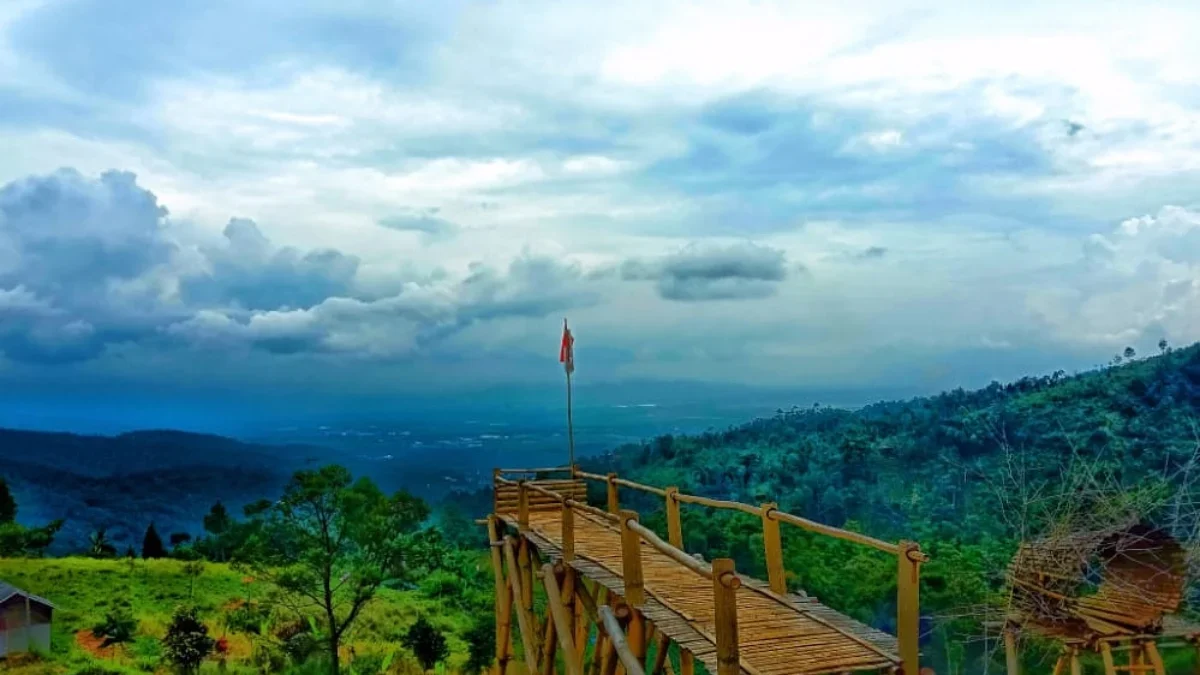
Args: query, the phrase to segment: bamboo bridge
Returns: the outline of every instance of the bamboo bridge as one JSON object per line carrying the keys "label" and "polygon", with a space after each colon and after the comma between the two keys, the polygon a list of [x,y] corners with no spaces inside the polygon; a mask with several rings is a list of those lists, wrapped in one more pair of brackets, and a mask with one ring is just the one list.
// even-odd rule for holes
{"label": "bamboo bridge", "polygon": [[[672,487],[657,488],[609,475],[590,474],[572,466],[543,469],[495,469],[494,474],[494,514],[487,518],[495,578],[497,643],[496,675],[504,675],[513,657],[511,616],[515,613],[525,669],[529,675],[553,675],[561,662],[564,675],[655,675],[676,673],[668,654],[672,643],[678,647],[680,675],[693,675],[697,659],[715,675],[810,675],[864,671],[918,675],[919,565],[927,559],[914,542],[890,543],[779,511],[776,504],[751,505],[684,494]],[[781,523],[877,549],[897,559],[897,636],[892,636],[847,617],[804,594],[787,590],[782,554]],[[684,551],[680,507],[686,504],[739,511],[761,520],[768,577],[766,583],[737,572],[731,558],[706,562]],[[664,500],[667,525],[666,539],[640,523],[638,512],[620,508],[621,489],[638,491]],[[606,485],[606,509],[587,504],[587,481]],[[535,613],[534,590],[535,577],[545,591],[546,616],[540,621]]]}

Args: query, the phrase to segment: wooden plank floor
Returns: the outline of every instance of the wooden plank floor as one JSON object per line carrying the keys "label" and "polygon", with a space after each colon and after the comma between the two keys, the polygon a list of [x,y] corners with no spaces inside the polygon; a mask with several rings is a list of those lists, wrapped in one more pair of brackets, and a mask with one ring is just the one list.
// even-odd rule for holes
{"label": "wooden plank floor", "polygon": [[[842,615],[810,598],[790,594],[785,603],[770,595],[764,582],[744,578],[744,583],[737,596],[741,665],[745,675],[814,675],[839,672],[888,669],[899,664],[895,638]],[[644,583],[648,598],[643,614],[668,636],[692,652],[712,672],[716,672],[715,630],[712,582],[690,571],[643,541],[642,552]],[[621,595],[625,594],[621,580],[622,558],[620,533],[615,524],[579,512],[575,513],[576,559],[571,565],[582,574]],[[561,558],[561,512],[550,510],[530,513],[530,528],[525,534],[543,555],[555,559]],[[500,513],[504,520],[516,528],[516,513]]]}

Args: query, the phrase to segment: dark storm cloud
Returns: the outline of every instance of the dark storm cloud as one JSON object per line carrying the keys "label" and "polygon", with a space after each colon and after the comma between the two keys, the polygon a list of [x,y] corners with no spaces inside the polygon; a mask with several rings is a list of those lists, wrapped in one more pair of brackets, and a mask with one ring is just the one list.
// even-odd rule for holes
{"label": "dark storm cloud", "polygon": [[658,293],[665,299],[681,301],[697,301],[765,298],[775,294],[777,284],[788,277],[784,251],[747,242],[725,246],[692,244],[677,252],[654,261],[630,260],[623,263],[620,269],[622,279],[629,281],[655,280]]}
{"label": "dark storm cloud", "polygon": [[234,218],[225,226],[223,245],[189,250],[173,241],[170,222],[154,194],[138,186],[133,174],[110,172],[92,180],[70,169],[45,176],[31,177],[0,188],[0,353],[12,360],[37,363],[62,363],[92,359],[117,344],[165,348],[207,345],[226,349],[238,347],[283,355],[306,353],[352,353],[380,357],[404,356],[475,323],[511,317],[538,317],[596,301],[580,267],[527,253],[500,268],[476,263],[464,280],[454,282],[439,276],[402,284],[398,291],[382,297],[361,293],[355,284],[360,260],[333,249],[306,251],[273,244],[252,220]]}
{"label": "dark storm cloud", "polygon": [[211,305],[225,302],[249,309],[306,308],[319,303],[328,297],[350,295],[359,264],[359,258],[331,249],[304,252],[291,247],[275,247],[260,231],[253,221],[246,219],[232,219],[224,229],[225,246],[203,249],[203,254],[210,264],[207,273],[183,279],[183,289],[188,301]]}

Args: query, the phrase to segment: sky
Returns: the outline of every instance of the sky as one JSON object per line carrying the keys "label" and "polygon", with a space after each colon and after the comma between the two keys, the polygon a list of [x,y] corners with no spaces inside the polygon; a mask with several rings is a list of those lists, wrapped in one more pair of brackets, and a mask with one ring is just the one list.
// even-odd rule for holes
{"label": "sky", "polygon": [[276,407],[345,408],[562,385],[557,353],[563,316],[575,331],[580,386],[664,383],[917,393],[1094,366],[1130,345],[1143,354],[1200,340],[1200,8],[1193,3],[1013,2],[992,6],[947,2],[510,2],[6,0],[0,3],[0,387],[6,424],[58,409],[135,410],[148,425],[188,409],[210,417]]}

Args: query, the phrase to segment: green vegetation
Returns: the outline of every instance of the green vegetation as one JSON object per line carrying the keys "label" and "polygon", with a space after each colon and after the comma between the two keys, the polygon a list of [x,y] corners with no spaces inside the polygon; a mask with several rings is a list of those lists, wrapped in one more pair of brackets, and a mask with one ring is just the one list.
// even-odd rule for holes
{"label": "green vegetation", "polygon": [[402,492],[386,497],[368,479],[353,480],[344,468],[332,466],[296,473],[281,499],[247,506],[244,521],[230,517],[218,503],[205,519],[208,535],[197,540],[175,536],[170,558],[153,526],[146,532],[143,558],[118,559],[104,529],[93,532],[86,557],[50,558],[0,558],[0,578],[57,603],[51,654],[11,658],[4,666],[17,675],[50,675],[153,672],[335,672],[408,674],[420,672],[441,661],[460,669],[469,658],[464,638],[492,610],[490,566],[481,551],[452,546],[443,541],[438,530],[421,526],[430,513],[425,503]]}
{"label": "green vegetation", "polygon": [[[925,648],[939,672],[978,672],[990,654],[981,648],[979,618],[1003,605],[1003,572],[1019,540],[1048,525],[1068,503],[1079,513],[1090,485],[1105,487],[1098,504],[1125,500],[1161,506],[1174,491],[1191,488],[1175,480],[1196,462],[1200,432],[1200,345],[1172,351],[1164,343],[1161,356],[1136,361],[1132,352],[1116,357],[1110,367],[1073,377],[1061,372],[971,392],[956,390],[932,397],[876,404],[857,410],[825,408],[794,409],[735,428],[693,436],[667,436],[619,448],[611,459],[590,463],[593,471],[614,471],[644,483],[679,486],[685,492],[752,503],[775,501],[786,511],[887,539],[916,539],[933,558],[922,570],[923,628],[931,637]],[[783,537],[790,586],[803,589],[833,607],[886,630],[894,630],[894,561],[872,550],[788,528]],[[759,523],[740,514],[686,507],[682,516],[686,547],[709,557],[733,557],[741,570],[765,574]],[[624,491],[621,501],[644,512],[647,524],[665,532],[660,502]]]}

